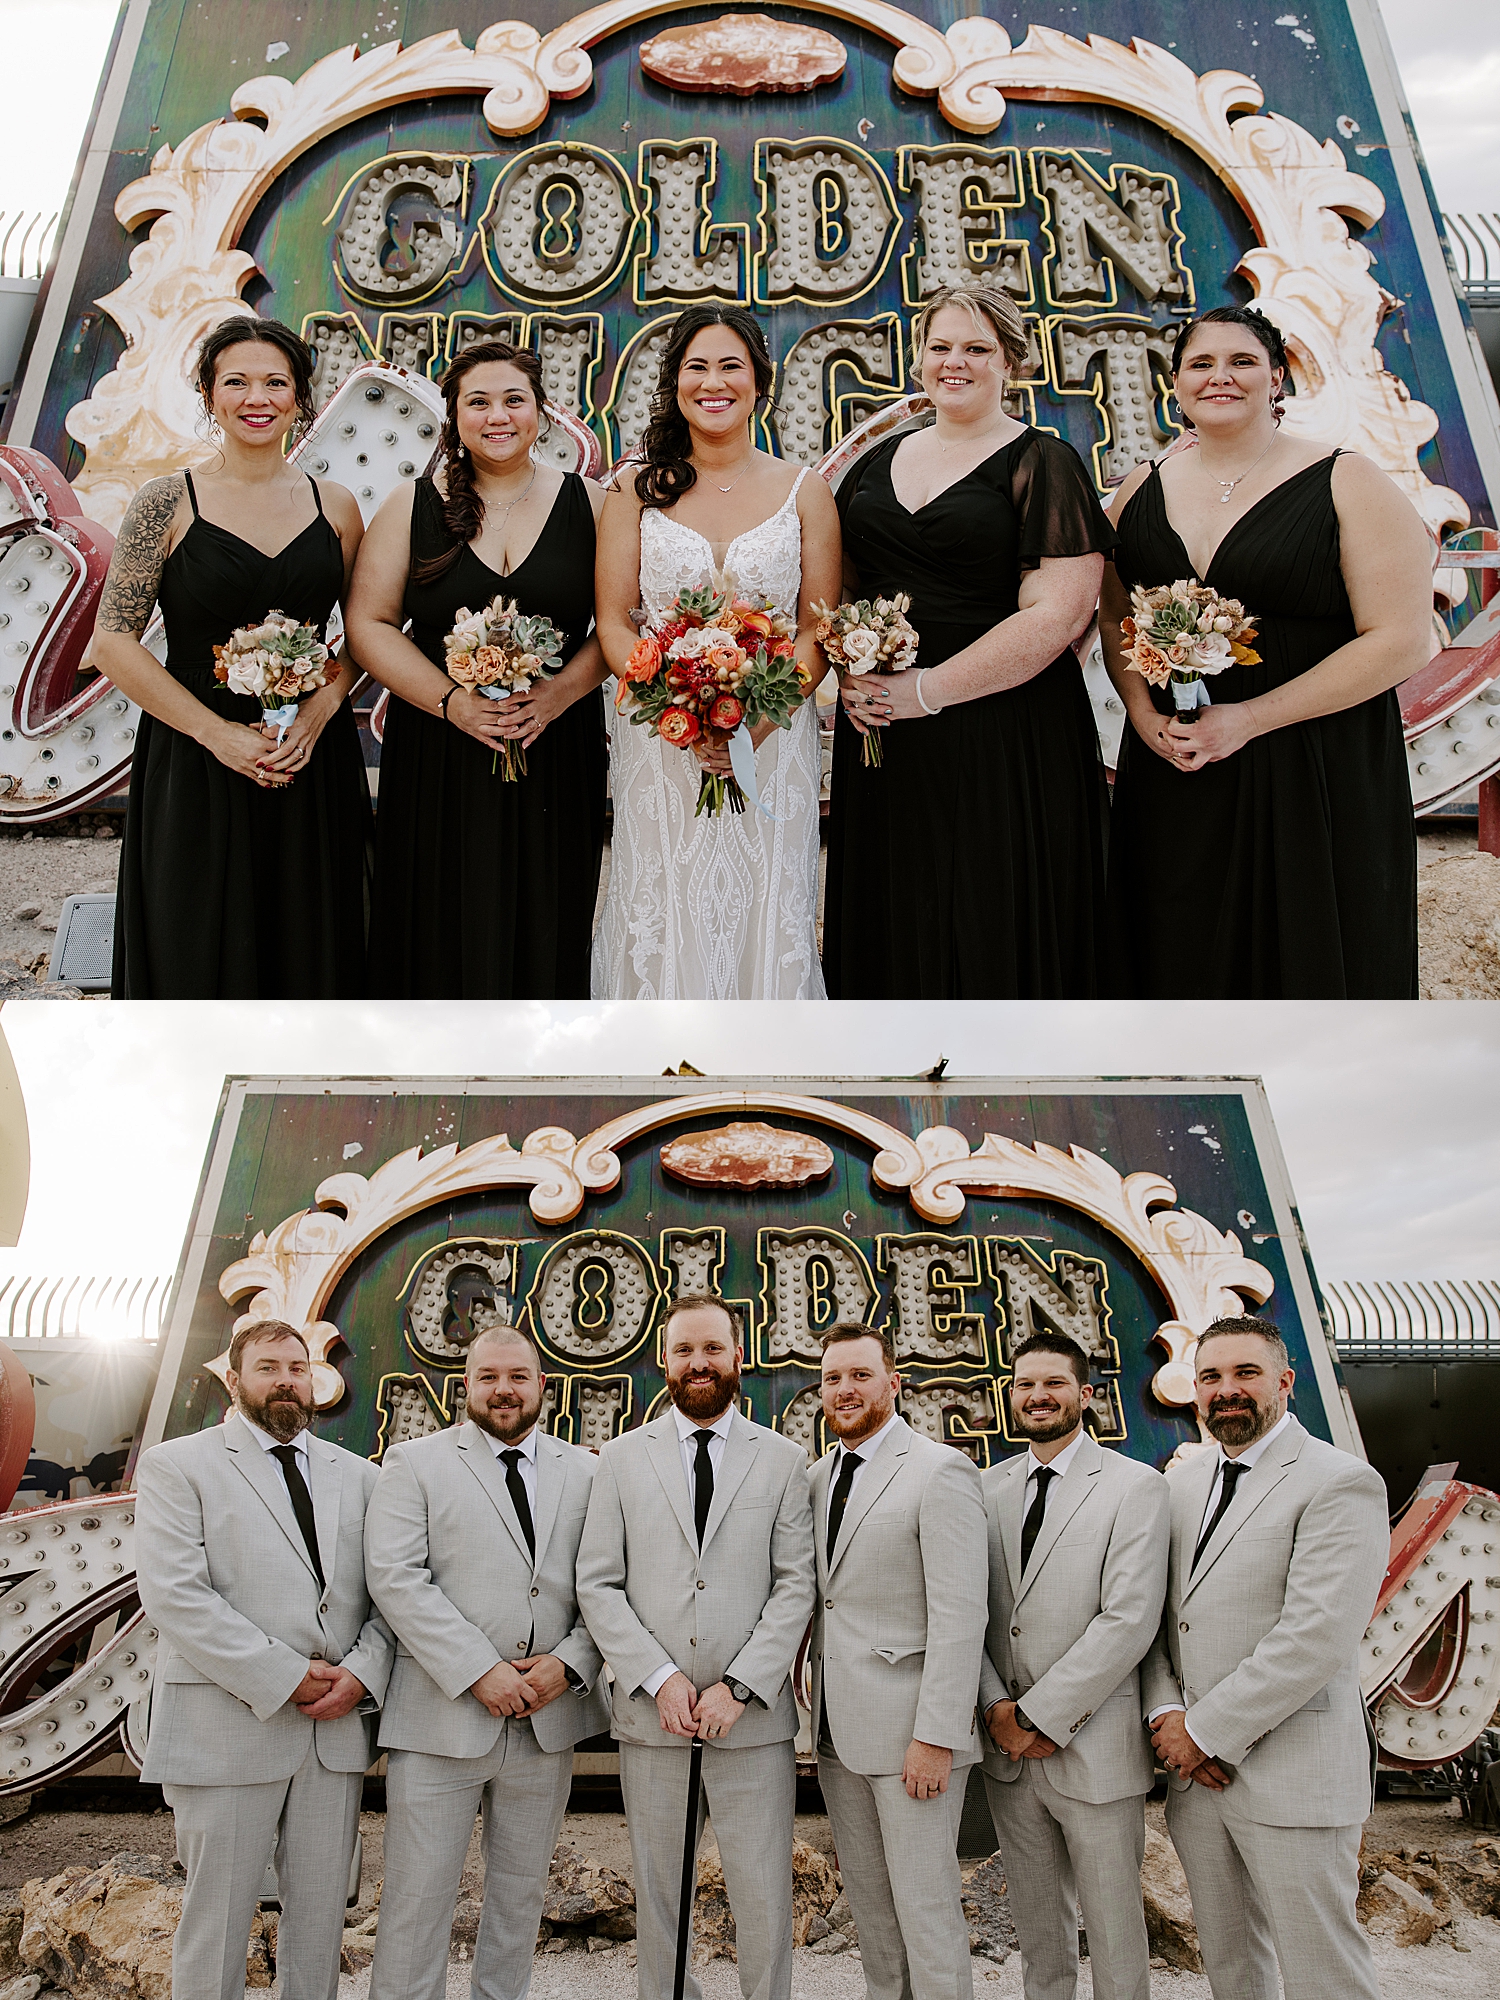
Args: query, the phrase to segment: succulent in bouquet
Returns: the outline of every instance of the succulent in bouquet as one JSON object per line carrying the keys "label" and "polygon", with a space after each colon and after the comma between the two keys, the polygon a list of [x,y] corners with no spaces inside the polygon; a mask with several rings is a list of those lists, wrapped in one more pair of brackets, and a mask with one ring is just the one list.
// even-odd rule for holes
{"label": "succulent in bouquet", "polygon": [[259,700],[264,728],[275,727],[277,744],[283,741],[296,716],[301,697],[326,684],[331,654],[317,629],[277,610],[270,610],[260,622],[235,629],[225,644],[213,646],[215,679],[233,693]]}
{"label": "succulent in bouquet", "polygon": [[1138,586],[1131,591],[1131,614],[1122,621],[1121,630],[1126,641],[1125,664],[1155,686],[1170,686],[1179,721],[1194,721],[1198,709],[1212,705],[1205,679],[1236,664],[1257,664],[1261,656],[1247,643],[1255,634],[1255,623],[1240,601],[1224,597],[1193,577],[1150,588]]}
{"label": "succulent in bouquet", "polygon": [[[868,673],[893,674],[913,667],[918,656],[919,636],[909,620],[910,598],[903,592],[887,598],[863,599],[833,607],[821,603],[813,607],[819,621],[814,633],[829,662],[842,671],[858,675]],[[880,766],[884,757],[880,730],[872,729],[863,734],[863,761],[866,766]]]}
{"label": "succulent in bouquet", "polygon": [[[528,689],[536,680],[552,678],[561,669],[564,634],[546,617],[523,613],[501,594],[476,613],[461,607],[444,643],[446,673],[459,687],[499,702]],[[513,783],[527,772],[525,747],[508,738],[492,758],[492,772],[503,756],[503,779]]]}

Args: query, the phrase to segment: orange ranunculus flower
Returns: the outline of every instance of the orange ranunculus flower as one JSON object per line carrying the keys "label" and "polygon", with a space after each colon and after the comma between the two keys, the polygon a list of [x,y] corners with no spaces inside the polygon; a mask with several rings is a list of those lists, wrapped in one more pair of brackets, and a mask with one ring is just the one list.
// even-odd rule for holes
{"label": "orange ranunculus flower", "polygon": [[482,677],[474,653],[462,652],[449,655],[444,664],[444,670],[451,679],[463,688],[471,688],[479,683]]}
{"label": "orange ranunculus flower", "polygon": [[736,696],[726,694],[718,696],[708,711],[708,722],[713,729],[728,733],[736,729],[744,718],[744,704]]}
{"label": "orange ranunculus flower", "polygon": [[682,708],[670,707],[662,715],[658,724],[658,733],[662,739],[677,747],[685,747],[696,739],[701,732],[701,724],[697,716]]}
{"label": "orange ranunculus flower", "polygon": [[1137,639],[1134,649],[1133,664],[1151,684],[1166,686],[1171,678],[1171,662],[1162,652],[1145,640]]}
{"label": "orange ranunculus flower", "polygon": [[660,667],[662,658],[662,648],[656,637],[649,633],[643,633],[638,640],[626,664],[623,680],[628,683],[649,681],[654,678]]}
{"label": "orange ranunculus flower", "polygon": [[704,657],[704,666],[710,671],[716,674],[721,671],[728,671],[740,665],[741,661],[740,649],[730,641],[711,645]]}
{"label": "orange ranunculus flower", "polygon": [[772,635],[774,628],[771,616],[768,612],[762,610],[747,612],[741,617],[740,630],[745,633],[760,637],[768,638]]}

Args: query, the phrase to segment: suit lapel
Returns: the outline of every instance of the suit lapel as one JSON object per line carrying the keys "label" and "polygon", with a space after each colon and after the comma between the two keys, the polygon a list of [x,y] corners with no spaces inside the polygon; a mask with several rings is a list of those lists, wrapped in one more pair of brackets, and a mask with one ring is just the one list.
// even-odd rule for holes
{"label": "suit lapel", "polygon": [[696,1529],[683,1470],[680,1443],[673,1414],[669,1413],[645,1427],[644,1435],[647,1455],[688,1544],[695,1556],[699,1553]]}
{"label": "suit lapel", "polygon": [[874,1504],[903,1466],[912,1434],[904,1420],[900,1420],[887,1434],[872,1458],[866,1462],[858,1477],[841,1521],[838,1543],[829,1567],[830,1575],[842,1561],[859,1526]]}
{"label": "suit lapel", "polygon": [[536,1464],[536,1502],[533,1522],[536,1545],[535,1565],[538,1570],[542,1567],[559,1508],[566,1477],[565,1453],[556,1440],[544,1433],[538,1433]]}
{"label": "suit lapel", "polygon": [[827,1577],[826,1523],[829,1483],[834,1452],[830,1451],[815,1463],[811,1471],[809,1481],[814,1530],[815,1554],[819,1575]]}
{"label": "suit lapel", "polygon": [[[1231,1506],[1219,1522],[1183,1592],[1184,1601],[1205,1578],[1229,1545],[1299,1458],[1307,1433],[1296,1421],[1262,1455],[1239,1486]],[[1186,1560],[1190,1562],[1202,1520],[1202,1506],[1196,1524],[1191,1528],[1192,1539],[1185,1542]],[[1206,1507],[1208,1488],[1201,1497]]]}
{"label": "suit lapel", "polygon": [[[1085,1436],[1076,1455],[1047,1504],[1025,1576],[1019,1583],[1015,1599],[1017,1605],[1035,1582],[1060,1534],[1090,1495],[1101,1469],[1102,1451],[1093,1441]],[[1025,1477],[1020,1482],[1024,1496]]]}
{"label": "suit lapel", "polygon": [[294,1512],[280,1467],[254,1437],[244,1419],[235,1414],[222,1425],[223,1441],[231,1462],[267,1507],[299,1559],[316,1581],[316,1574]]}
{"label": "suit lapel", "polygon": [[996,1522],[1013,1603],[1019,1594],[1021,1579],[1021,1548],[1028,1455],[1024,1454],[1004,1469],[1004,1475],[997,1485],[995,1494]]}
{"label": "suit lapel", "polygon": [[703,1540],[703,1547],[706,1551],[727,1514],[731,1501],[755,1462],[759,1447],[753,1426],[736,1412],[725,1440],[718,1471],[715,1476],[712,1500]]}
{"label": "suit lapel", "polygon": [[333,1585],[338,1551],[340,1505],[343,1472],[335,1449],[308,1433],[309,1486],[313,1504],[315,1528],[326,1591]]}
{"label": "suit lapel", "polygon": [[507,1487],[504,1472],[491,1448],[488,1437],[470,1419],[457,1432],[456,1443],[459,1453],[485,1492],[512,1538],[528,1569],[534,1569],[534,1563]]}

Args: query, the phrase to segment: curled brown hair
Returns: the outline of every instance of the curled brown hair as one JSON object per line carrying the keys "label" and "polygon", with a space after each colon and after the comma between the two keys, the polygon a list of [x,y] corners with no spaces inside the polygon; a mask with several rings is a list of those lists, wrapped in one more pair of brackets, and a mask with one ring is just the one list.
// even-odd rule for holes
{"label": "curled brown hair", "polygon": [[691,461],[691,429],[678,404],[678,382],[688,348],[699,333],[709,326],[723,325],[739,337],[749,352],[758,400],[770,395],[774,372],[763,329],[755,315],[745,306],[706,304],[686,307],[672,323],[641,447],[645,463],[636,476],[636,492],[644,508],[670,508],[694,486],[698,474]]}
{"label": "curled brown hair", "polygon": [[273,346],[285,357],[295,387],[297,415],[293,438],[302,436],[318,417],[311,390],[316,359],[310,347],[297,333],[280,321],[241,313],[221,322],[200,343],[193,376],[206,410],[211,414],[218,362],[228,348],[253,341]]}
{"label": "curled brown hair", "polygon": [[952,306],[966,312],[976,324],[984,323],[997,338],[1012,373],[1022,368],[1028,359],[1029,345],[1024,319],[1019,309],[1003,290],[993,285],[975,282],[958,286],[942,286],[924,300],[912,324],[913,357],[918,369],[932,320],[939,310]]}
{"label": "curled brown hair", "polygon": [[230,1343],[227,1359],[227,1368],[238,1375],[243,1371],[243,1355],[246,1347],[256,1342],[291,1339],[298,1342],[311,1360],[307,1340],[301,1330],[285,1322],[273,1320],[252,1320],[236,1330]]}
{"label": "curled brown hair", "polygon": [[483,528],[485,505],[474,484],[472,462],[459,434],[457,415],[463,380],[477,366],[497,362],[514,367],[524,376],[533,393],[540,421],[545,415],[545,387],[540,359],[534,351],[499,340],[486,340],[467,346],[451,361],[438,382],[446,404],[438,448],[444,470],[443,515],[452,546],[415,564],[410,581],[419,585],[430,584],[446,573]]}

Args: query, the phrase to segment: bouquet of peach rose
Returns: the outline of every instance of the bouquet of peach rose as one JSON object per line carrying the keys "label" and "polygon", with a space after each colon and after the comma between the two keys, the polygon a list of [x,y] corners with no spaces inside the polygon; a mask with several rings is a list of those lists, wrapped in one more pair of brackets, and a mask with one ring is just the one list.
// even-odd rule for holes
{"label": "bouquet of peach rose", "polygon": [[326,684],[330,652],[315,629],[273,609],[260,623],[235,629],[223,646],[214,645],[215,678],[233,693],[253,697],[261,703],[263,726],[275,725],[279,745],[296,718],[299,698]]}
{"label": "bouquet of peach rose", "polygon": [[[445,671],[458,686],[498,702],[529,688],[535,680],[553,677],[561,668],[564,637],[548,618],[520,613],[516,602],[506,600],[501,594],[476,613],[460,607],[453,627],[444,639]],[[503,779],[512,783],[527,772],[525,747],[508,738],[503,746]],[[492,756],[492,772],[502,753]]]}
{"label": "bouquet of peach rose", "polygon": [[1121,630],[1128,644],[1124,663],[1156,686],[1170,686],[1178,720],[1193,720],[1198,709],[1212,704],[1203,676],[1218,673],[1234,664],[1258,664],[1260,657],[1246,642],[1255,634],[1255,623],[1239,600],[1225,598],[1192,578],[1153,588],[1137,587],[1131,593],[1132,615],[1123,620]]}
{"label": "bouquet of peach rose", "polygon": [[[715,588],[680,590],[659,627],[643,630],[619,681],[615,706],[669,744],[686,749],[699,740],[730,748],[731,759],[753,788],[753,753],[748,730],[766,719],[784,727],[814,684],[812,672],[794,657],[793,622],[757,597],[738,597],[732,577],[723,577]],[[704,771],[695,813],[744,812],[747,796],[740,778]]]}
{"label": "bouquet of peach rose", "polygon": [[[918,655],[919,637],[906,615],[910,607],[910,596],[900,592],[892,597],[857,601],[832,608],[823,603],[812,607],[820,619],[814,633],[830,664],[852,674],[902,672],[914,665]],[[882,742],[879,730],[871,730],[863,736],[863,761],[866,766],[879,766],[882,761]]]}

